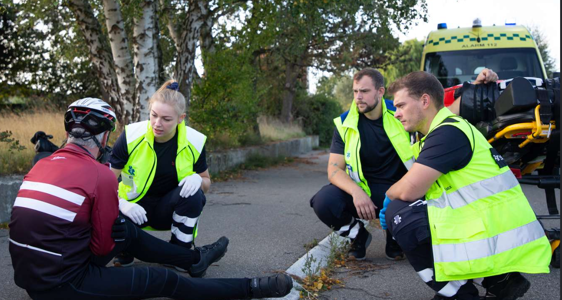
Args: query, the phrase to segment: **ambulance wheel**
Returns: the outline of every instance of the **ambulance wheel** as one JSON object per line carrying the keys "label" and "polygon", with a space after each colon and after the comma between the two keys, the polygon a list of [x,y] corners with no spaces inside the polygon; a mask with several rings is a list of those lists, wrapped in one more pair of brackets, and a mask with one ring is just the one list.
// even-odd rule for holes
{"label": "ambulance wheel", "polygon": [[553,253],[551,262],[551,266],[555,268],[560,268],[560,247],[557,247]]}

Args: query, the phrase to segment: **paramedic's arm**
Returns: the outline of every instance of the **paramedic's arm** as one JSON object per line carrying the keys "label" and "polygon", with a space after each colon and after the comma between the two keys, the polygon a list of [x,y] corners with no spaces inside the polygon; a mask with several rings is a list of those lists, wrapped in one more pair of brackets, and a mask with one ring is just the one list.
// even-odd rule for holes
{"label": "paramedic's arm", "polygon": [[392,200],[400,199],[399,200],[412,202],[417,200],[423,198],[426,193],[434,182],[443,174],[438,171],[425,165],[414,163],[412,167],[398,182],[391,186],[386,195]]}
{"label": "paramedic's arm", "polygon": [[199,173],[197,174],[200,175],[202,179],[201,189],[202,189],[204,193],[207,193],[209,191],[211,183],[210,175],[208,170],[203,171],[205,172]]}
{"label": "paramedic's arm", "polygon": [[[480,72],[475,81],[472,82],[472,84],[486,84],[491,82],[495,82],[498,80],[498,76],[495,72],[490,69],[485,69]],[[455,114],[459,115],[460,111],[460,103],[461,97],[459,97],[455,99],[455,100],[448,108]]]}
{"label": "paramedic's arm", "polygon": [[371,220],[375,219],[375,209],[377,208],[373,203],[369,196],[363,191],[363,189],[356,184],[345,171],[345,162],[344,155],[334,153],[330,153],[328,167],[328,178],[330,182],[353,197],[353,201],[358,213],[359,217],[366,220]]}

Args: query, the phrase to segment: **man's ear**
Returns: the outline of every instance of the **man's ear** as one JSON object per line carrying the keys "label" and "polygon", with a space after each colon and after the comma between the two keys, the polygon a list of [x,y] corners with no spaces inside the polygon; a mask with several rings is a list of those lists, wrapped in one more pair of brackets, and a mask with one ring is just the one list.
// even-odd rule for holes
{"label": "man's ear", "polygon": [[429,95],[427,94],[423,94],[421,98],[422,104],[423,109],[427,109],[430,105],[431,103],[431,99]]}

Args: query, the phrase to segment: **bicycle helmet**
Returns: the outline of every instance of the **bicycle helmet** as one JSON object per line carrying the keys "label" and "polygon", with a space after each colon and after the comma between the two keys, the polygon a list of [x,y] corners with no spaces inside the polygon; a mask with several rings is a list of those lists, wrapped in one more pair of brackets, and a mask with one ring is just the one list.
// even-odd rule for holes
{"label": "bicycle helmet", "polygon": [[[88,138],[106,131],[115,131],[116,115],[111,106],[102,100],[95,98],[83,98],[70,104],[64,116],[65,124],[65,130],[70,134],[77,138]],[[79,136],[75,136],[71,130],[76,127],[80,127],[85,129],[85,132]]]}

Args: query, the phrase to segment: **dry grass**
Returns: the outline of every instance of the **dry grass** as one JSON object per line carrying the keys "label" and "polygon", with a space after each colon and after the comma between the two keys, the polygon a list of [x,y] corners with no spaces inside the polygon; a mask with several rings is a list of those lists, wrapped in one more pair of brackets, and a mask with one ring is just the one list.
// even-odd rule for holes
{"label": "dry grass", "polygon": [[34,145],[29,141],[36,131],[43,131],[54,136],[52,142],[57,145],[61,144],[65,137],[63,121],[63,112],[41,111],[29,114],[17,114],[3,111],[0,116],[0,131],[12,131],[12,138],[18,140],[21,145],[27,148],[20,151],[14,150],[10,151],[8,143],[0,143],[0,175],[19,173],[25,173],[30,169],[33,158],[35,154],[34,149]]}
{"label": "dry grass", "polygon": [[270,117],[260,116],[258,120],[260,134],[263,139],[267,141],[281,141],[296,138],[302,137],[306,136],[302,128],[302,126],[296,123],[289,124],[285,124],[278,120]]}
{"label": "dry grass", "polygon": [[[53,135],[52,141],[55,145],[60,146],[66,137],[63,120],[64,111],[38,111],[33,113],[23,114],[15,114],[10,112],[2,111],[0,114],[0,132],[9,131],[13,132],[11,138],[18,140],[21,145],[27,149],[19,151],[15,150],[9,151],[10,146],[8,143],[0,142],[0,175],[17,174],[23,174],[29,171],[34,155],[35,157],[34,146],[30,141],[34,133],[38,131],[44,131],[45,133]],[[112,146],[119,133],[112,133],[109,144]]]}

